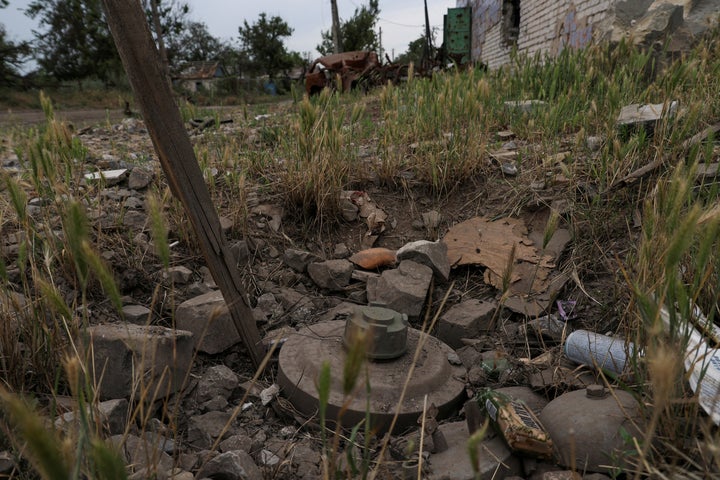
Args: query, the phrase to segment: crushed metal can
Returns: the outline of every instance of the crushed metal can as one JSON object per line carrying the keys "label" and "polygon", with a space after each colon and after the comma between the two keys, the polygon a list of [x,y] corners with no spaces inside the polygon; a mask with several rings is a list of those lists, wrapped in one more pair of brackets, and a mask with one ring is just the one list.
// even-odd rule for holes
{"label": "crushed metal can", "polygon": [[525,403],[493,390],[487,389],[476,397],[477,404],[487,412],[492,423],[510,448],[515,452],[536,457],[542,459],[554,459],[553,443],[549,435],[533,412],[529,409]]}

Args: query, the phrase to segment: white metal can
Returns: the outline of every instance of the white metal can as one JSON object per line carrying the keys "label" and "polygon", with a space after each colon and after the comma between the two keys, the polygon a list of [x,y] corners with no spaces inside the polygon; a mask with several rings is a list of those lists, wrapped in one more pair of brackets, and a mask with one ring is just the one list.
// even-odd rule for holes
{"label": "white metal can", "polygon": [[564,349],[567,357],[577,363],[587,365],[596,369],[603,369],[618,375],[623,373],[628,362],[628,357],[634,353],[634,343],[626,342],[622,339],[584,330],[576,330],[567,336]]}

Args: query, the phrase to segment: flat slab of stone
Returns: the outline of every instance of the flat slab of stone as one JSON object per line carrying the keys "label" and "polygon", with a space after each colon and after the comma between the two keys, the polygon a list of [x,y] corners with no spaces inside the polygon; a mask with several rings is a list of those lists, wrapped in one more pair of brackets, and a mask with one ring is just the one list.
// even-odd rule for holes
{"label": "flat slab of stone", "polygon": [[450,265],[447,254],[447,245],[443,242],[438,241],[434,242],[424,240],[420,240],[403,245],[396,253],[397,261],[407,260],[411,260],[430,267],[436,275],[446,281],[448,280],[450,271]]}
{"label": "flat slab of stone", "polygon": [[469,438],[466,422],[454,422],[440,425],[439,429],[443,434],[449,448],[443,452],[430,455],[429,462],[431,472],[428,478],[432,480],[473,480],[478,479],[487,480],[522,474],[520,460],[512,456],[511,452],[502,439],[498,436],[482,441],[478,447],[479,471],[477,477],[473,470],[468,453],[467,443]]}
{"label": "flat slab of stone", "polygon": [[464,346],[462,338],[475,338],[481,333],[489,330],[491,326],[492,320],[497,308],[497,304],[493,301],[485,301],[477,299],[470,299],[454,306],[443,315],[439,320],[437,331],[437,337],[453,348],[458,349]]}
{"label": "flat slab of stone", "polygon": [[235,327],[225,302],[221,291],[212,291],[183,302],[177,307],[175,318],[177,328],[192,332],[195,336],[196,348],[201,352],[212,354],[217,354],[240,342],[241,338]]}
{"label": "flat slab of stone", "polygon": [[310,263],[307,267],[308,274],[316,285],[323,289],[332,290],[341,290],[349,285],[354,267],[350,261],[343,259],[338,259],[321,262]]}
{"label": "flat slab of stone", "polygon": [[193,350],[193,334],[188,331],[173,329],[157,326],[148,326],[129,324],[102,324],[88,327],[93,355],[93,378],[97,385],[101,400],[132,397],[150,401],[170,395],[181,388],[191,366]]}

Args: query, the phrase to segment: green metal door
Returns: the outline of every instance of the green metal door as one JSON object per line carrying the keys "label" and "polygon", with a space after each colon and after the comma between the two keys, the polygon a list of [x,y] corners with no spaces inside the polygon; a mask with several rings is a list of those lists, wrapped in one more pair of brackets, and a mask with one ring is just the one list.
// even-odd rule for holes
{"label": "green metal door", "polygon": [[444,20],[444,37],[447,53],[449,57],[460,64],[465,64],[470,62],[471,44],[471,7],[464,7],[462,8],[449,8]]}

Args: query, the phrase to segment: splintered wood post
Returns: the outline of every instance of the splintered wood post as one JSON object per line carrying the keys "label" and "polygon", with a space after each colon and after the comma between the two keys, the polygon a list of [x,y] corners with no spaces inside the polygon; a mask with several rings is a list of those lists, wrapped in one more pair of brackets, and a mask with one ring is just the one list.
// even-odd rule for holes
{"label": "splintered wood post", "polygon": [[214,279],[220,288],[235,326],[249,352],[255,368],[260,365],[263,358],[259,333],[247,301],[236,264],[222,233],[218,216],[205,183],[192,146],[166,78],[161,68],[161,61],[150,32],[146,17],[138,0],[103,0],[110,29],[154,146],[173,193],[181,202],[197,236],[206,261]]}

